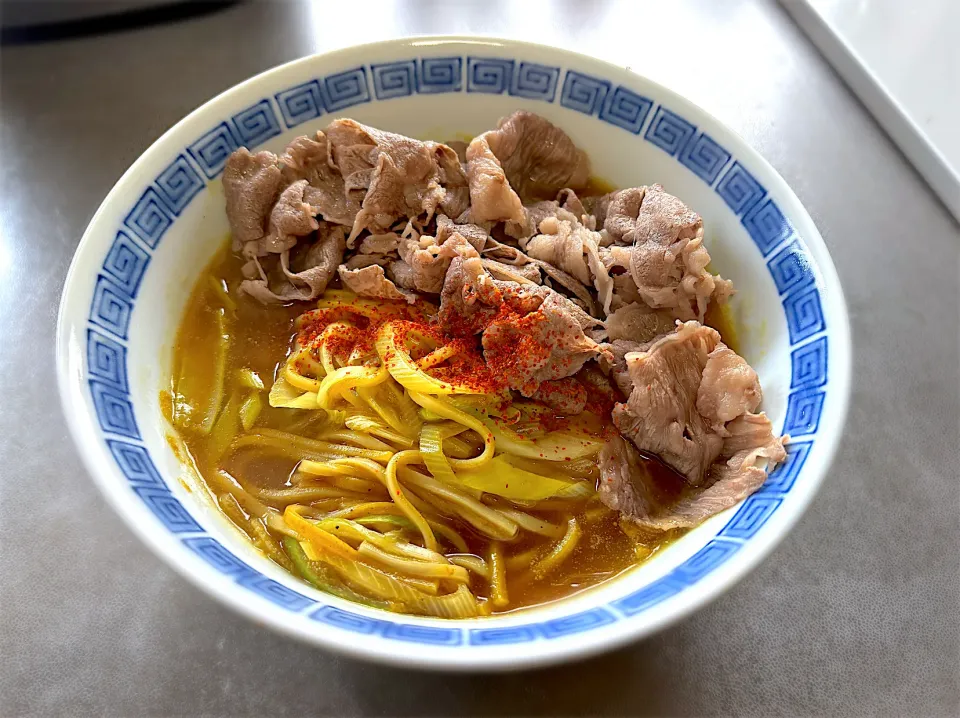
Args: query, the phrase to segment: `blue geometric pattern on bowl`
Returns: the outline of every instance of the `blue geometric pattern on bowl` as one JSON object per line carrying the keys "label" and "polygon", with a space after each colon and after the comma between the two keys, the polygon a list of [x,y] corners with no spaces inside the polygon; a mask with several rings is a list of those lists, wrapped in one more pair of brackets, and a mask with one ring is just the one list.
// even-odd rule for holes
{"label": "blue geometric pattern on bowl", "polygon": [[622,86],[618,86],[607,98],[599,115],[600,119],[624,129],[634,134],[639,134],[653,105],[653,101]]}
{"label": "blue geometric pattern on bowl", "polygon": [[319,117],[324,111],[319,82],[315,79],[285,90],[276,94],[275,99],[279,106],[286,126],[291,128],[309,120]]}
{"label": "blue geometric pattern on bowl", "polygon": [[128,234],[121,230],[117,234],[113,244],[103,264],[103,271],[128,295],[135,295],[149,262],[150,256],[147,251],[139,246]]}
{"label": "blue geometric pattern on bowl", "polygon": [[[412,58],[355,68],[294,85],[219,122],[182,151],[143,193],[130,210],[105,257],[94,290],[87,337],[87,373],[91,396],[106,444],[130,486],[168,531],[181,536],[184,545],[239,587],[282,608],[345,631],[406,642],[439,646],[492,646],[556,639],[609,626],[653,607],[703,579],[741,549],[779,509],[812,449],[828,387],[828,332],[811,261],[779,207],[766,190],[732,154],[694,124],[670,109],[610,81],[573,70],[499,57]],[[280,132],[321,116],[363,103],[436,92],[502,93],[560,104],[636,135],[667,153],[714,190],[741,221],[761,253],[780,294],[790,335],[792,376],[783,433],[804,439],[787,444],[787,460],[773,471],[760,491],[747,498],[717,536],[671,573],[606,606],[563,617],[508,627],[477,628],[439,627],[410,623],[401,615],[384,614],[380,619],[325,604],[260,574],[206,532],[164,482],[141,438],[129,393],[126,339],[139,287],[162,236],[205,185],[220,174],[230,153],[242,144],[251,149]]]}
{"label": "blue geometric pattern on bowl", "polygon": [[674,157],[687,143],[696,132],[696,126],[660,105],[657,110],[651,123],[645,134],[645,139]]}
{"label": "blue geometric pattern on bowl", "polygon": [[785,294],[791,290],[811,284],[815,281],[808,258],[797,243],[793,242],[786,247],[769,260],[768,268],[781,295]]}
{"label": "blue geometric pattern on bowl", "polygon": [[477,92],[489,94],[502,94],[511,86],[514,72],[515,63],[513,59],[467,57],[467,92]]}
{"label": "blue geometric pattern on bowl", "polygon": [[562,106],[590,115],[597,114],[604,105],[604,101],[611,87],[611,82],[571,70],[568,70],[565,76],[560,102]]}
{"label": "blue geometric pattern on bowl", "polygon": [[716,191],[737,216],[741,216],[766,194],[765,189],[759,183],[739,162],[735,161],[716,187]]}
{"label": "blue geometric pattern on bowl", "polygon": [[156,178],[155,183],[162,197],[175,214],[179,215],[183,208],[187,206],[194,196],[205,187],[205,182],[182,153]]}

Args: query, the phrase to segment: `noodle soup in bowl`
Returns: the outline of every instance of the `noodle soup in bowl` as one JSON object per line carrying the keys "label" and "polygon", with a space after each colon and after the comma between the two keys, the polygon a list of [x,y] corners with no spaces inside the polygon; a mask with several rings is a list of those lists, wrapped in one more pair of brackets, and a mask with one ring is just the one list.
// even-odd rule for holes
{"label": "noodle soup in bowl", "polygon": [[[833,458],[845,417],[849,389],[850,333],[839,281],[818,230],[784,181],[739,138],[705,112],[649,79],[580,55],[537,45],[475,38],[431,38],[384,42],[290,62],[233,88],[198,109],[161,137],[114,186],[84,235],[67,279],[59,314],[58,373],[67,420],[89,471],[126,522],[180,573],[249,617],[310,643],[393,664],[450,670],[507,669],[573,660],[635,640],[672,623],[719,594],[762,559],[800,517]],[[390,424],[389,410],[378,415],[375,401],[358,407],[322,403],[318,410],[315,389],[347,360],[319,368],[287,367],[288,354],[306,346],[299,314],[352,305],[353,324],[368,329],[365,310],[386,313],[388,306],[417,307],[403,299],[360,300],[335,284],[317,300],[275,307],[257,321],[273,339],[261,343],[265,369],[240,379],[242,367],[229,357],[219,361],[216,336],[242,334],[215,323],[251,300],[234,292],[242,281],[258,281],[225,247],[231,228],[224,207],[238,173],[225,167],[239,148],[281,156],[293,138],[313,136],[339,118],[425,141],[456,143],[496,127],[500,118],[531,111],[563,130],[587,156],[594,176],[607,189],[659,185],[701,216],[710,270],[733,282],[720,335],[755,371],[764,392],[758,411],[764,412],[775,435],[789,436],[776,467],[757,490],[689,530],[670,534],[647,559],[550,573],[548,544],[528,559],[546,575],[541,593],[482,610],[493,599],[491,555],[461,558],[475,552],[469,529],[445,524],[443,499],[405,483],[414,501],[409,507],[392,497],[402,491],[405,449],[426,451],[422,432],[402,443],[408,425],[468,421],[470,406],[439,400],[391,366],[390,379],[398,379],[395,426],[398,438],[374,433],[363,448],[350,433],[364,422],[342,423],[355,408],[356,418]],[[381,502],[394,521],[369,512],[355,531],[372,531],[373,546],[322,522],[324,514],[352,521],[358,516],[307,509],[290,515],[283,505],[260,517],[246,486],[217,478],[219,465],[206,459],[198,434],[216,443],[216,422],[233,411],[260,439],[283,450],[294,441],[273,423],[277,385],[288,369],[304,409],[322,411],[333,406],[336,426],[311,425],[309,440],[298,442],[299,469],[343,477],[329,484],[355,498],[357,491],[390,492]],[[388,589],[428,596],[421,611],[398,607],[363,592],[363,578],[344,582],[347,590],[320,590],[325,577],[304,573],[304,567],[336,566],[360,548],[362,566],[374,566]],[[508,504],[475,488],[470,496],[515,521],[546,520],[532,502]],[[394,590],[392,583],[405,578],[403,560],[428,564],[438,555],[444,578],[407,577],[410,583]],[[580,489],[568,467],[551,472],[536,457],[513,467]],[[588,528],[577,528],[580,554],[602,556],[611,537]],[[453,594],[454,578],[470,588],[473,609],[442,609],[434,599]],[[465,550],[427,548],[427,533],[466,535]],[[187,375],[201,401],[177,404],[184,392],[171,394],[173,378]],[[366,474],[330,447],[353,446],[353,457],[381,463]],[[408,337],[416,363],[439,344]],[[370,342],[387,365],[381,322]],[[484,427],[465,430],[483,452]],[[326,525],[319,547],[305,533]],[[557,562],[563,559],[563,538],[555,537]],[[243,522],[258,519],[263,535]]]}

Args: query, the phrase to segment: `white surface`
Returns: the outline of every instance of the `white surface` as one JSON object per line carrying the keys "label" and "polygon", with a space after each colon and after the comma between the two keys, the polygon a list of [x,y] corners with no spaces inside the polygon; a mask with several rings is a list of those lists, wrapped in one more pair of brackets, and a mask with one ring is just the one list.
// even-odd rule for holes
{"label": "white surface", "polygon": [[960,2],[951,0],[781,0],[790,13],[892,137],[956,217],[960,221],[960,39]]}
{"label": "white surface", "polygon": [[[836,273],[816,226],[782,178],[744,141],[696,106],[655,83],[606,63],[557,49],[514,42],[429,39],[385,42],[298,60],[258,76],[220,95],[177,124],[138,159],[105,199],[83,237],[68,276],[61,304],[58,350],[61,395],[69,425],[87,467],[123,518],[162,557],[203,589],[253,619],[301,639],[356,655],[392,663],[450,669],[509,669],[589,655],[657,631],[715,598],[750,570],[783,538],[805,509],[829,467],[842,433],[849,393],[850,343],[846,309]],[[104,445],[86,386],[84,344],[87,314],[97,273],[118,226],[142,190],[183,148],[224,118],[266,96],[313,78],[363,64],[415,57],[472,53],[509,57],[577,69],[620,84],[670,108],[696,124],[730,152],[767,189],[808,249],[830,333],[830,383],[815,446],[782,506],[736,554],[696,584],[649,609],[601,628],[557,639],[504,646],[435,646],[397,643],[376,635],[363,638],[295,614],[246,592],[189,551],[148,512],[118,470]],[[520,106],[538,111],[565,129],[594,160],[596,173],[620,185],[660,182],[703,215],[719,272],[733,280],[738,289],[733,310],[745,319],[744,352],[758,370],[764,389],[764,407],[776,427],[782,426],[790,384],[790,346],[780,299],[761,256],[741,222],[707,184],[654,145],[598,119],[559,106],[510,96],[453,93],[426,95],[358,105],[340,113],[377,126],[418,136],[480,131]],[[226,225],[215,183],[196,197],[165,234],[152,259],[134,307],[128,347],[132,399],[143,439],[168,485],[208,532],[262,573],[316,599],[389,621],[390,616],[316,592],[243,546],[176,480],[181,466],[165,439],[167,427],[158,407],[158,358],[166,357],[186,299],[182,291],[173,302],[169,288],[190,285],[222,239]],[[707,544],[732,516],[733,508],[689,533],[657,558],[613,582],[538,609],[484,619],[483,628],[507,627],[568,616],[631,594],[670,571]],[[322,127],[334,117],[327,115],[271,139],[264,147],[278,151],[294,136]],[[395,620],[426,625],[479,627],[478,621],[450,621],[404,616]]]}

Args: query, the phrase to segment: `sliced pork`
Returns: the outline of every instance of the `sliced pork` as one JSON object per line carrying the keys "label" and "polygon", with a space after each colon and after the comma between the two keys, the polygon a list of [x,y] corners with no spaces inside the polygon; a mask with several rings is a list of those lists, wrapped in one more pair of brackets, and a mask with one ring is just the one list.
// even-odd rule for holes
{"label": "sliced pork", "polygon": [[[521,300],[505,299],[505,303],[515,307],[515,311],[500,314],[484,331],[482,337],[484,356],[495,375],[504,379],[510,388],[518,390],[525,396],[532,396],[543,382],[569,377],[581,369],[584,363],[600,354],[600,346],[583,332],[596,322],[581,309],[562,296],[544,287],[524,287],[517,293],[523,295]],[[539,298],[539,305],[535,310],[524,312],[530,305],[523,306],[522,299]]]}
{"label": "sliced pork", "polygon": [[437,218],[436,239],[438,244],[442,244],[455,232],[463,236],[478,252],[482,252],[487,242],[489,235],[488,229],[472,223],[456,222],[444,214],[439,214]]}
{"label": "sliced pork", "polygon": [[559,413],[568,416],[572,416],[582,413],[586,406],[587,400],[587,391],[585,386],[572,377],[542,382],[533,394],[532,398],[550,407]]}
{"label": "sliced pork", "polygon": [[418,240],[406,239],[401,242],[398,249],[402,261],[410,267],[409,276],[412,280],[412,286],[406,287],[425,293],[440,294],[447,270],[453,257],[462,254],[466,256],[479,256],[473,245],[459,232],[454,231],[440,244],[435,236],[423,235]]}
{"label": "sliced pork", "polygon": [[247,242],[242,250],[249,256],[262,256],[281,253],[295,246],[299,238],[309,235],[318,228],[319,224],[315,218],[311,206],[304,201],[304,192],[307,186],[306,180],[300,180],[286,187],[281,193],[271,211],[268,223],[268,233],[256,242]]}
{"label": "sliced pork", "polygon": [[502,293],[494,280],[484,267],[480,257],[457,256],[452,259],[447,271],[441,293],[441,302],[439,312],[439,323],[445,333],[455,337],[467,337],[480,333],[498,313],[502,302]]}
{"label": "sliced pork", "polygon": [[[257,278],[243,280],[239,289],[264,303],[283,303],[293,301],[307,301],[317,298],[326,288],[337,272],[337,267],[342,260],[345,247],[345,233],[343,227],[324,223],[319,225],[315,241],[311,245],[301,244],[292,249],[284,250],[280,255],[278,264],[279,272],[274,267],[272,281],[260,267]],[[259,267],[259,260],[254,259],[255,266]]]}
{"label": "sliced pork", "polygon": [[561,209],[557,215],[547,217],[539,223],[540,234],[521,244],[529,257],[548,263],[571,275],[584,285],[596,289],[599,302],[605,313],[609,313],[613,296],[614,284],[599,254],[600,234],[585,227],[571,212]]}
{"label": "sliced pork", "polygon": [[384,268],[377,264],[372,264],[362,268],[352,269],[345,265],[339,265],[338,270],[339,276],[344,286],[358,295],[365,297],[389,299],[401,299],[413,304],[417,295],[402,291],[389,279],[385,275]]}
{"label": "sliced pork", "polygon": [[[743,359],[721,342],[719,333],[694,321],[679,324],[674,332],[622,356],[631,390],[626,403],[618,404],[612,414],[614,423],[623,435],[641,449],[658,456],[685,476],[690,484],[696,486],[703,484],[711,466],[724,450],[724,442],[731,434],[731,422],[750,415],[760,403],[761,391],[756,374]],[[622,389],[625,382],[622,365],[618,367],[616,355],[613,364],[613,375]]]}
{"label": "sliced pork", "polygon": [[693,486],[702,483],[707,469],[720,453],[723,439],[696,409],[698,392],[709,354],[720,344],[719,332],[696,322],[688,322],[642,351],[627,353],[625,357],[626,368],[632,387],[626,403],[617,405],[612,412],[613,422],[624,436],[632,441],[641,449],[657,455],[684,475]]}
{"label": "sliced pork", "polygon": [[631,276],[643,301],[653,308],[671,310],[679,320],[703,319],[711,298],[724,299],[731,293],[730,282],[705,271],[711,257],[703,245],[703,226],[701,218],[675,197],[665,192],[659,184],[647,187],[633,188],[613,193],[606,207],[604,228],[617,244],[632,246],[628,267]]}
{"label": "sliced pork", "polygon": [[511,281],[520,284],[541,284],[542,280],[540,270],[535,264],[516,265],[485,258],[482,261],[484,267],[491,275],[495,279],[505,281]]}
{"label": "sliced pork", "polygon": [[366,126],[349,119],[335,120],[325,131],[332,161],[343,177],[347,191],[366,190],[348,240],[348,245],[364,228],[373,232],[389,229],[399,218],[416,218],[424,214],[427,220],[447,201],[450,210],[458,214],[464,210],[467,190],[466,176],[454,151],[437,143],[425,142]]}
{"label": "sliced pork", "polygon": [[283,179],[276,155],[269,152],[250,153],[246,148],[241,148],[231,154],[226,163],[222,180],[225,196],[226,212],[236,250],[248,242],[259,240],[266,232],[266,225],[272,208],[282,188]]}
{"label": "sliced pork", "polygon": [[323,132],[318,131],[313,138],[305,136],[297,138],[290,142],[280,160],[284,180],[291,184],[299,180],[307,180],[307,186],[304,192],[304,201],[312,207],[315,215],[319,215],[326,221],[351,227],[361,207],[364,191],[347,191],[344,180],[337,168],[329,162],[330,147],[326,137]]}
{"label": "sliced pork", "polygon": [[505,233],[510,237],[521,240],[531,237],[540,231],[540,223],[550,217],[579,222],[593,231],[597,228],[597,220],[587,212],[583,203],[572,189],[566,188],[559,192],[555,200],[543,200],[523,206],[524,219],[523,223],[509,222],[505,225]]}
{"label": "sliced pork", "polygon": [[782,440],[774,435],[770,421],[762,414],[744,414],[728,424],[729,436],[725,438],[718,458],[710,468],[703,486],[695,488],[642,460],[633,444],[617,434],[601,449],[599,493],[602,501],[641,528],[653,532],[694,527],[713,515],[733,506],[760,488],[774,467],[786,458]]}
{"label": "sliced pork", "polygon": [[467,149],[467,173],[471,206],[470,211],[471,221],[478,222],[490,221],[495,222],[504,221],[525,224],[525,217],[522,202],[510,185],[500,162],[490,147],[486,135],[480,135],[471,142]]}
{"label": "sliced pork", "polygon": [[655,310],[640,302],[634,302],[622,306],[608,316],[605,321],[607,335],[610,341],[619,340],[626,340],[642,343],[649,342],[660,336],[673,332],[676,323],[671,313],[663,310]]}
{"label": "sliced pork", "polygon": [[497,128],[482,135],[500,164],[512,189],[525,201],[554,198],[564,188],[579,189],[585,186],[590,174],[590,165],[586,153],[579,149],[564,131],[538,115],[525,111],[517,111],[500,121]]}

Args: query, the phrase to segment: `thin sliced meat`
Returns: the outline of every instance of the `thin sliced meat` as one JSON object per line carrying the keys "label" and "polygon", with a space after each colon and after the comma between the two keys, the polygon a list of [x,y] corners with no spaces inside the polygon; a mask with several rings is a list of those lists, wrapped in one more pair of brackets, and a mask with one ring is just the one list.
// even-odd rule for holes
{"label": "thin sliced meat", "polygon": [[648,463],[641,459],[633,445],[617,434],[601,450],[599,460],[601,476],[599,492],[602,501],[644,530],[657,532],[694,527],[710,517],[735,505],[761,487],[770,471],[787,457],[782,440],[774,435],[771,424],[765,415],[747,413],[730,422],[726,427],[730,435],[725,439],[718,460],[710,467],[705,485],[699,488],[692,487],[664,472],[652,470]]}
{"label": "thin sliced meat", "polygon": [[415,218],[425,215],[428,221],[449,194],[442,183],[447,182],[455,196],[451,199],[450,210],[463,211],[466,181],[455,152],[436,143],[426,142],[369,127],[348,119],[335,120],[326,130],[332,162],[341,171],[347,191],[366,190],[360,211],[357,215],[348,242],[349,246],[364,228],[374,232],[387,230],[400,218]]}
{"label": "thin sliced meat", "polygon": [[602,370],[613,378],[614,383],[625,397],[629,397],[633,386],[627,367],[626,356],[629,353],[642,351],[648,348],[649,344],[643,344],[629,340],[617,339],[600,345],[603,353],[598,361]]}
{"label": "thin sliced meat", "polygon": [[532,260],[518,248],[509,244],[500,242],[491,236],[488,240],[484,253],[485,256],[495,259],[500,262],[516,266],[520,266],[532,263]]}
{"label": "thin sliced meat", "polygon": [[484,330],[482,337],[485,358],[494,375],[502,378],[510,388],[518,390],[525,396],[533,396],[542,382],[565,378],[577,372],[587,360],[597,357],[600,353],[599,345],[584,333],[584,329],[596,322],[569,300],[544,287],[525,287],[517,292],[521,296],[509,303],[516,308],[529,309],[531,297],[540,300],[539,307],[525,314],[521,311],[503,312]]}
{"label": "thin sliced meat", "polygon": [[599,313],[599,309],[594,298],[586,287],[574,277],[551,264],[540,260],[529,258],[529,261],[539,267],[548,278],[573,294],[578,299],[589,314],[595,316]]}
{"label": "thin sliced meat", "polygon": [[[614,423],[623,435],[641,449],[657,455],[685,476],[690,484],[696,486],[704,484],[708,469],[721,453],[732,421],[755,410],[761,399],[760,387],[755,373],[744,360],[723,344],[716,330],[690,321],[678,325],[675,331],[622,356],[631,386],[627,402],[616,406],[612,414]],[[614,351],[613,374],[622,389],[625,382]]]}
{"label": "thin sliced meat", "polygon": [[403,260],[395,259],[386,263],[385,267],[387,276],[400,290],[415,290],[416,280],[413,268]]}
{"label": "thin sliced meat", "polygon": [[761,389],[756,371],[740,356],[724,344],[719,344],[708,356],[702,375],[700,386],[698,390],[696,406],[698,412],[713,423],[715,427],[720,427],[742,415],[756,410],[762,399]]}
{"label": "thin sliced meat", "polygon": [[517,265],[507,264],[496,260],[484,258],[482,261],[483,266],[491,275],[494,279],[504,281],[511,281],[520,284],[541,284],[542,280],[539,268],[535,264]]}
{"label": "thin sliced meat", "polygon": [[674,330],[676,323],[671,313],[663,310],[655,310],[643,303],[637,302],[623,305],[606,318],[605,324],[609,340],[629,340],[634,342],[643,343],[649,342],[662,335],[668,334]]}
{"label": "thin sliced meat", "polygon": [[416,300],[416,295],[409,292],[402,291],[391,281],[386,277],[383,267],[375,264],[359,269],[350,269],[345,265],[339,265],[338,272],[344,286],[360,296],[387,299],[401,299],[413,304]]}
{"label": "thin sliced meat", "polygon": [[586,226],[593,225],[590,229],[596,229],[596,220],[587,211],[583,202],[572,188],[567,187],[558,191],[557,200],[561,205],[561,208],[571,213],[578,218],[579,221]]}
{"label": "thin sliced meat", "polygon": [[454,232],[440,245],[436,238],[425,234],[417,240],[410,239],[401,241],[399,248],[400,257],[411,269],[409,276],[413,279],[413,288],[421,292],[439,294],[443,287],[445,275],[453,257],[460,255],[465,256],[479,257],[476,250],[460,232]]}
{"label": "thin sliced meat", "polygon": [[475,224],[466,222],[462,223],[453,221],[450,217],[441,213],[437,218],[436,240],[438,244],[442,244],[455,232],[461,234],[479,253],[484,250],[490,232],[483,227]]}
{"label": "thin sliced meat", "polygon": [[582,202],[585,212],[594,217],[597,229],[604,227],[609,205],[611,201],[618,192],[612,192],[601,196],[590,196],[583,198]]}
{"label": "thin sliced meat", "polygon": [[485,141],[501,166],[510,185],[523,201],[553,198],[564,188],[580,189],[585,186],[590,174],[590,165],[586,153],[578,149],[566,133],[542,117],[522,109],[500,120],[496,130],[484,133]]}
{"label": "thin sliced meat", "polygon": [[324,133],[318,131],[314,137],[301,136],[290,142],[283,155],[279,158],[284,179],[288,184],[300,180],[306,180],[308,185],[304,192],[304,200],[313,208],[314,213],[329,222],[352,227],[360,210],[364,191],[347,191],[340,171],[329,162],[329,144]]}
{"label": "thin sliced meat", "polygon": [[299,245],[293,250],[282,251],[278,264],[283,276],[277,276],[273,282],[261,271],[259,278],[247,279],[241,283],[240,290],[264,303],[280,303],[312,300],[321,295],[336,273],[337,266],[342,261],[345,245],[345,233],[343,227],[325,223],[319,227],[316,241],[309,246]]}
{"label": "thin sliced meat", "polygon": [[673,506],[685,495],[691,493],[687,483],[667,472],[657,471],[641,458],[634,445],[616,433],[603,446],[599,455],[600,481],[598,485],[598,493],[603,503],[638,523],[645,522],[650,523],[664,509]]}
{"label": "thin sliced meat", "polygon": [[560,221],[555,216],[544,219],[540,224],[541,232],[525,242],[521,240],[521,247],[529,257],[549,263],[566,272],[585,285],[590,285],[592,281],[591,271],[587,265],[585,244],[594,240],[587,235],[592,234],[578,223],[574,224],[570,221]]}
{"label": "thin sliced meat", "polygon": [[614,193],[607,206],[604,227],[617,243],[632,246],[629,268],[630,274],[643,301],[653,308],[669,309],[680,320],[703,319],[711,298],[725,299],[732,292],[729,282],[706,271],[710,256],[703,244],[703,226],[701,218],[675,197],[665,192],[659,184],[647,187],[633,188]]}
{"label": "thin sliced meat", "polygon": [[247,243],[244,247],[244,253],[259,256],[274,253],[280,253],[291,249],[296,245],[299,238],[309,235],[319,227],[311,206],[303,200],[307,184],[307,180],[300,180],[286,187],[282,192],[271,210],[267,235],[256,243]]}
{"label": "thin sliced meat", "polygon": [[445,191],[444,195],[439,204],[439,208],[447,217],[459,217],[469,209],[470,201],[469,185],[465,169],[461,163],[458,153],[452,148],[446,145],[437,143],[425,143],[433,149],[435,158],[439,171],[438,181]]}
{"label": "thin sliced meat", "polygon": [[472,222],[499,221],[514,222],[521,225],[525,223],[524,211],[521,200],[509,184],[500,162],[490,148],[485,133],[473,139],[467,149],[467,173],[470,197],[470,217]]}
{"label": "thin sliced meat", "polygon": [[532,396],[534,400],[541,402],[563,415],[570,416],[582,413],[586,406],[587,400],[587,393],[586,388],[572,377],[542,382]]}
{"label": "thin sliced meat", "polygon": [[388,255],[376,254],[361,254],[357,253],[350,256],[345,259],[342,264],[348,270],[360,269],[375,265],[382,267],[387,267],[397,260]]}
{"label": "thin sliced meat", "polygon": [[536,234],[540,229],[540,223],[551,216],[559,219],[579,222],[593,231],[598,226],[596,219],[587,212],[583,203],[572,189],[566,188],[559,191],[556,200],[543,200],[524,206],[524,223],[508,222],[505,226],[505,232],[508,236],[522,241]]}
{"label": "thin sliced meat", "polygon": [[448,268],[441,293],[441,302],[438,315],[439,323],[445,334],[456,337],[472,336],[482,331],[498,313],[502,302],[502,294],[497,284],[485,269],[479,256],[471,257],[458,255],[452,259]]}
{"label": "thin sliced meat", "polygon": [[497,241],[492,237],[488,239],[485,255],[500,262],[517,266],[531,264],[539,268],[550,281],[554,282],[568,291],[576,298],[590,315],[596,316],[599,312],[596,301],[587,288],[574,277],[551,264],[541,260],[533,259],[517,248]]}
{"label": "thin sliced meat", "polygon": [[540,234],[521,244],[528,256],[548,263],[567,273],[584,285],[595,288],[605,313],[609,313],[613,295],[613,281],[602,261],[599,252],[600,234],[586,227],[570,213],[561,209],[561,214],[545,217],[539,224]]}
{"label": "thin sliced meat", "polygon": [[269,152],[250,153],[246,148],[240,148],[231,154],[227,160],[222,179],[225,197],[227,218],[230,225],[235,251],[248,242],[258,240],[266,233],[267,220],[283,185],[283,180],[276,155]]}
{"label": "thin sliced meat", "polygon": [[508,236],[518,240],[522,249],[527,245],[525,241],[540,232],[540,223],[546,219],[556,217],[573,221],[577,219],[576,215],[566,209],[557,200],[543,200],[523,207],[524,220],[520,223],[514,222],[508,222],[505,226],[505,232]]}
{"label": "thin sliced meat", "polygon": [[687,322],[643,351],[625,354],[627,370],[632,386],[626,404],[617,404],[612,413],[613,422],[624,436],[634,442],[638,448],[655,454],[683,474],[692,485],[702,484],[707,469],[720,453],[723,439],[696,409],[697,395],[708,356],[720,343],[720,335],[713,329],[694,322]]}
{"label": "thin sliced meat", "polygon": [[612,237],[616,243],[628,246],[634,245],[636,225],[647,189],[645,186],[615,191],[601,198],[594,210],[599,220],[603,220],[603,226]]}
{"label": "thin sliced meat", "polygon": [[727,423],[725,428],[727,433],[719,460],[712,465],[708,473],[708,482],[713,486],[720,482],[735,478],[741,482],[741,488],[751,487],[744,496],[759,488],[768,475],[777,465],[787,459],[784,444],[788,441],[789,437],[777,437],[773,432],[772,424],[763,412],[756,414],[748,412]]}
{"label": "thin sliced meat", "polygon": [[381,254],[386,255],[397,251],[402,239],[394,232],[388,232],[386,233],[368,235],[363,238],[357,248],[358,253],[363,254]]}
{"label": "thin sliced meat", "polygon": [[[628,304],[639,303],[646,305],[629,271],[631,255],[631,248],[614,244],[610,246],[601,246],[598,251],[600,258],[612,282],[612,295],[610,305],[611,310],[615,311]],[[672,318],[674,312],[668,311]],[[603,229],[602,235],[607,231]]]}

